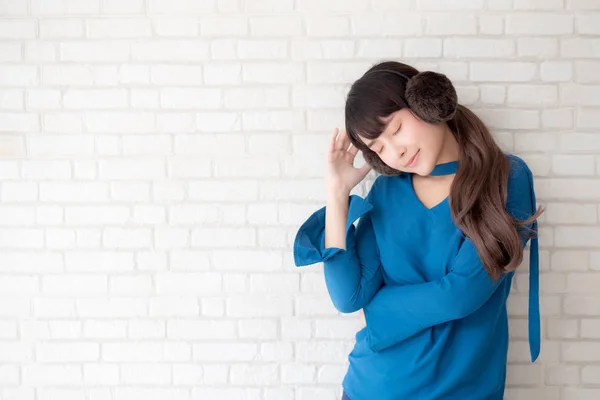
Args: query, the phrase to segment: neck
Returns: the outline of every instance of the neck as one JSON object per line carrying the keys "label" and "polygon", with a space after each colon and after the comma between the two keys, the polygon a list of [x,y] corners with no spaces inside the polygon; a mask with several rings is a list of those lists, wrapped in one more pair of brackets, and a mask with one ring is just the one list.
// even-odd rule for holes
{"label": "neck", "polygon": [[460,151],[458,143],[454,135],[446,123],[446,128],[444,136],[444,142],[442,148],[442,150],[439,155],[436,164],[441,164],[453,161],[458,161],[460,157]]}

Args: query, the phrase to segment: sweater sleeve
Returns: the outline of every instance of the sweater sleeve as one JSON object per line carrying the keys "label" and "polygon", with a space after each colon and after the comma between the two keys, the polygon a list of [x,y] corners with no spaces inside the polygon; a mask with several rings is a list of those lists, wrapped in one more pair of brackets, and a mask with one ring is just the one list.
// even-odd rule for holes
{"label": "sweater sleeve", "polygon": [[[465,238],[448,274],[439,280],[420,284],[383,286],[364,309],[367,326],[367,336],[369,345],[373,351],[380,351],[404,340],[422,330],[445,322],[465,317],[479,309],[492,295],[497,288],[507,278],[505,273],[495,283],[484,268],[474,244],[470,239]],[[533,215],[536,209],[532,175],[526,164],[521,159],[513,159],[508,189],[507,211],[515,218],[524,219]],[[537,289],[538,269],[537,236],[532,239],[530,257],[530,308],[529,312],[530,332],[530,344],[532,361],[539,355],[539,309]],[[521,235],[523,247],[527,244],[529,235]],[[537,232],[537,223],[533,222],[528,228]]]}
{"label": "sweater sleeve", "polygon": [[[294,245],[294,260],[296,266],[304,266],[320,262],[324,262],[324,273],[326,286],[334,307],[339,311],[345,313],[351,313],[362,309],[372,298],[383,282],[383,275],[378,248],[370,215],[373,207],[368,197],[364,199],[356,195],[350,195],[349,200],[348,215],[346,227],[346,249],[332,247],[324,249],[325,231],[325,207],[314,212],[301,226],[295,238]],[[353,224],[359,218],[357,226]],[[372,188],[370,194],[374,192]]]}

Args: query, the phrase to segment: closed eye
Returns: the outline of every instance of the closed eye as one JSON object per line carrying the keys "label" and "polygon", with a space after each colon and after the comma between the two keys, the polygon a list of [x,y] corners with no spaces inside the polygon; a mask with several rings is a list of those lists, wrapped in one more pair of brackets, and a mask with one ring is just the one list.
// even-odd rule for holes
{"label": "closed eye", "polygon": [[[397,135],[399,132],[400,134],[400,132],[402,125],[398,126],[400,127],[391,135],[393,136]],[[383,150],[384,146],[382,144],[381,148],[376,151],[376,154],[380,155]]]}

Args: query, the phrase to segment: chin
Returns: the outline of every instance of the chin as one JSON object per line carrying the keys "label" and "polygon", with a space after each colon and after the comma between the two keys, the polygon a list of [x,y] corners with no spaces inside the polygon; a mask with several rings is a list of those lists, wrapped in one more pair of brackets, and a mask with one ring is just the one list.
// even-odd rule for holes
{"label": "chin", "polygon": [[411,172],[420,176],[429,176],[435,167],[435,165],[431,165],[428,163],[424,163],[416,166]]}

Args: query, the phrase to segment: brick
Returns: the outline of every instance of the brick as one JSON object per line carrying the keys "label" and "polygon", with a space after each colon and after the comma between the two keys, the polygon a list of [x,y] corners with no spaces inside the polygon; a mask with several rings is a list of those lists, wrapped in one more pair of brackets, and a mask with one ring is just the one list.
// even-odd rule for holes
{"label": "brick", "polygon": [[485,110],[479,110],[478,113],[479,117],[491,128],[506,129],[535,129],[539,127],[539,116],[538,111],[532,110],[519,110],[513,109],[509,110],[505,109],[487,109]]}
{"label": "brick", "polygon": [[600,279],[600,275],[593,272],[581,273],[573,272],[567,276],[567,286],[569,293],[576,294],[576,293],[589,294],[597,293],[597,290],[594,290],[594,286],[597,289]]}
{"label": "brick", "polygon": [[221,107],[223,100],[222,90],[214,88],[204,88],[200,89],[186,88],[167,88],[160,91],[160,103],[162,108],[169,109],[217,109]]}
{"label": "brick", "polygon": [[307,77],[307,82],[310,84],[334,84],[332,83],[346,84],[360,76],[369,68],[369,63],[361,62],[350,62],[338,63],[332,66],[332,63],[310,62],[306,71]]}
{"label": "brick", "polygon": [[561,103],[565,105],[594,106],[600,106],[600,85],[576,85],[570,84],[561,88]]}
{"label": "brick", "polygon": [[88,132],[107,133],[146,133],[154,131],[155,121],[154,115],[150,113],[140,112],[125,112],[121,111],[109,112],[86,112],[86,127]]}
{"label": "brick", "polygon": [[50,363],[59,362],[61,363],[74,362],[98,361],[100,354],[99,345],[96,343],[72,342],[74,343],[40,343],[36,345],[36,359],[43,363]]}
{"label": "brick", "polygon": [[99,168],[100,177],[104,179],[118,180],[137,179],[151,179],[160,178],[165,176],[165,164],[163,160],[157,159],[143,159],[135,160],[131,159],[125,160],[114,159],[100,161]]}
{"label": "brick", "polygon": [[518,10],[530,10],[553,9],[562,9],[564,0],[515,0],[514,8]]}
{"label": "brick", "polygon": [[541,106],[556,105],[558,100],[558,91],[555,86],[545,85],[527,85],[510,85],[508,88],[506,100],[508,104]]}
{"label": "brick", "polygon": [[122,108],[126,107],[128,102],[126,90],[116,89],[111,89],[109,90],[67,90],[64,95],[63,102],[65,108],[80,109],[95,109],[118,108]]}
{"label": "brick", "polygon": [[235,364],[231,367],[230,378],[234,385],[265,386],[276,384],[279,380],[279,369],[278,364],[264,364],[260,365],[244,364]]}
{"label": "brick", "polygon": [[259,131],[263,132],[301,130],[304,128],[304,121],[303,114],[295,110],[277,111],[263,112],[259,111],[253,112],[244,112],[242,115],[242,129],[245,131]]}
{"label": "brick", "polygon": [[34,364],[23,366],[22,373],[22,379],[24,384],[34,386],[61,385],[81,385],[83,381],[82,369],[78,366],[74,365],[55,365]]}
{"label": "brick", "polygon": [[428,13],[425,18],[426,27],[425,32],[426,34],[437,35],[473,35],[477,33],[477,21],[476,16],[459,13],[454,13],[450,14],[446,13],[442,13],[438,14],[434,13]]}
{"label": "brick", "polygon": [[540,76],[543,81],[559,82],[563,82],[572,80],[573,74],[573,68],[572,63],[568,62],[552,61],[546,61],[541,64],[540,69]]}
{"label": "brick", "polygon": [[484,58],[503,57],[507,58],[513,56],[516,50],[515,41],[508,39],[468,39],[448,38],[444,40],[444,56],[449,57],[466,58]]}
{"label": "brick", "polygon": [[350,36],[350,20],[345,16],[307,16],[306,20],[307,34],[310,37],[346,37]]}
{"label": "brick", "polygon": [[596,13],[594,14],[590,13],[585,15],[577,15],[575,18],[576,29],[576,33],[583,35],[596,35],[600,34],[600,14]]}
{"label": "brick", "polygon": [[130,18],[108,19],[94,19],[86,21],[87,35],[90,38],[142,38],[151,36],[151,23],[148,19]]}
{"label": "brick", "polygon": [[569,15],[551,14],[545,14],[539,13],[537,14],[529,13],[527,14],[515,14],[506,16],[506,33],[512,35],[512,34],[523,35],[565,35],[573,33],[573,17]]}
{"label": "brick", "polygon": [[560,43],[560,54],[562,58],[600,58],[600,39],[590,38],[563,38]]}
{"label": "brick", "polygon": [[505,389],[505,397],[515,400],[528,400],[536,397],[537,396],[546,400],[560,400],[560,388],[556,387],[548,387],[539,389],[537,388],[509,388],[511,387]]}
{"label": "brick", "polygon": [[541,383],[542,379],[542,375],[543,371],[541,367],[537,365],[512,365],[507,371],[506,384],[510,386],[517,385],[533,385]]}
{"label": "brick", "polygon": [[107,248],[128,249],[139,248],[150,245],[151,239],[151,233],[149,229],[137,228],[108,228],[103,230],[103,247]]}
{"label": "brick", "polygon": [[580,370],[579,366],[567,365],[556,365],[558,366],[553,366],[546,369],[545,378],[546,383],[550,385],[577,385],[580,381]]}
{"label": "brick", "polygon": [[[558,250],[551,256],[551,269],[554,271],[564,272],[571,271],[587,271],[590,265],[589,260],[588,252],[584,251],[564,250]],[[563,210],[569,210],[566,205]],[[548,210],[550,210],[550,206],[549,204]]]}
{"label": "brick", "polygon": [[0,15],[6,16],[10,16],[23,15],[27,14],[28,1],[24,0],[2,0],[0,3]]}
{"label": "brick", "polygon": [[2,192],[0,192],[2,201],[7,202],[12,202],[33,201],[38,199],[38,187],[36,183],[26,182],[6,182],[2,184]]}
{"label": "brick", "polygon": [[[358,39],[356,45],[356,58],[374,58],[397,57],[403,57],[403,51],[404,41],[401,39],[374,38],[370,39]],[[320,45],[314,44],[316,50],[310,53],[311,57],[306,56],[302,58],[327,59],[351,59],[354,55],[354,42],[339,42],[328,41],[330,42],[321,41]]]}
{"label": "brick", "polygon": [[[595,161],[593,156],[577,155],[554,155],[552,161],[552,168],[555,173],[560,176],[591,176],[595,174]],[[577,214],[572,217],[577,218]]]}
{"label": "brick", "polygon": [[468,0],[458,4],[446,2],[442,0],[418,0],[417,4],[417,8],[421,10],[475,10],[483,8],[483,0]]}
{"label": "brick", "polygon": [[215,11],[215,1],[205,1],[199,2],[192,0],[148,0],[148,9],[150,13],[167,14],[197,14],[211,11]]}
{"label": "brick", "polygon": [[537,68],[534,63],[522,62],[473,62],[471,65],[470,79],[477,81],[504,82],[510,82],[508,81],[519,82],[528,81],[534,78],[537,72]]}
{"label": "brick", "polygon": [[57,61],[57,50],[58,44],[46,42],[41,42],[29,41],[25,43],[25,60],[31,62],[53,62]]}
{"label": "brick", "polygon": [[429,39],[425,38],[423,39],[406,39],[404,42],[404,56],[408,58],[423,58],[440,57],[442,54],[442,41],[439,39]]}
{"label": "brick", "polygon": [[35,38],[36,34],[36,25],[34,20],[5,19],[0,20],[0,39],[11,39],[15,40],[24,39],[30,39]]}
{"label": "brick", "polygon": [[[574,110],[566,108],[552,109],[547,108],[542,110],[542,126],[548,128],[570,128],[574,126]],[[561,143],[561,148],[566,148],[572,145],[566,143],[564,147]],[[576,147],[578,142],[571,144]],[[578,136],[575,133],[574,136]],[[567,136],[563,136],[566,138]]]}
{"label": "brick", "polygon": [[576,126],[585,129],[589,128],[596,128],[600,127],[600,114],[598,113],[598,109],[588,108],[578,108],[577,119]]}
{"label": "brick", "polygon": [[14,136],[7,136],[0,138],[0,156],[7,158],[20,158],[25,156],[26,152],[25,146],[21,136]]}
{"label": "brick", "polygon": [[80,38],[84,36],[84,26],[81,20],[66,18],[54,19],[56,18],[49,18],[45,19],[41,19],[39,24],[40,38],[49,39]]}
{"label": "brick", "polygon": [[581,337],[585,339],[586,338],[600,338],[600,320],[596,319],[581,319]]}
{"label": "brick", "polygon": [[154,17],[152,20],[154,31],[158,36],[171,37],[194,37],[199,35],[199,25],[196,18],[190,17],[175,17],[177,16],[170,17],[164,16],[166,17]]}
{"label": "brick", "polygon": [[5,65],[0,67],[0,86],[18,86],[23,87],[36,86],[39,82],[39,77],[36,66],[25,66]]}
{"label": "brick", "polygon": [[567,9],[576,10],[600,10],[600,4],[599,4],[594,0],[569,0],[567,3]]}
{"label": "brick", "polygon": [[201,37],[226,36],[224,37],[241,36],[246,36],[249,31],[248,19],[243,16],[220,16],[216,17],[200,17],[200,33]]}
{"label": "brick", "polygon": [[250,36],[255,36],[260,37],[264,36],[273,37],[294,37],[304,35],[303,19],[299,16],[251,16],[249,19],[249,28]]}
{"label": "brick", "polygon": [[557,56],[559,52],[559,42],[557,38],[535,37],[525,37],[517,39],[517,52],[519,56],[523,56],[536,57],[541,59],[552,58]]}
{"label": "brick", "polygon": [[200,66],[186,65],[154,65],[150,67],[150,74],[152,83],[160,85],[201,85],[203,81],[202,69]]}
{"label": "brick", "polygon": [[24,91],[20,89],[2,89],[0,92],[0,110],[9,110],[7,111],[24,110]]}
{"label": "brick", "polygon": [[107,14],[138,14],[144,12],[145,2],[144,0],[129,0],[125,1],[119,0],[104,0],[103,5],[103,12]]}
{"label": "brick", "polygon": [[89,41],[85,42],[65,42],[61,43],[59,48],[60,52],[60,61],[82,62],[86,63],[91,62],[123,62],[128,60],[130,56],[130,49],[127,43],[112,41]]}
{"label": "brick", "polygon": [[366,12],[353,16],[352,22],[352,35],[357,37],[362,36],[401,36],[412,37],[422,35],[424,31],[422,17],[420,14],[403,13],[399,15],[395,13],[391,14],[387,13],[383,14],[379,13],[372,13]]}
{"label": "brick", "polygon": [[195,62],[208,60],[209,56],[209,43],[205,41],[181,39],[176,41],[170,40],[158,40],[134,42],[131,46],[131,56],[132,60],[139,61],[155,62],[159,61],[172,62]]}
{"label": "brick", "polygon": [[594,317],[600,314],[600,302],[598,302],[597,298],[589,296],[578,295],[572,294],[574,295],[567,295],[563,300],[563,308],[566,315],[575,316],[587,316]]}
{"label": "brick", "polygon": [[591,342],[562,342],[562,353],[563,359],[567,362],[593,362],[597,361],[600,357],[600,344]]}
{"label": "brick", "polygon": [[171,383],[171,373],[172,367],[169,365],[147,364],[149,363],[139,364],[125,364],[120,367],[120,375],[122,383],[128,385],[167,385]]}

